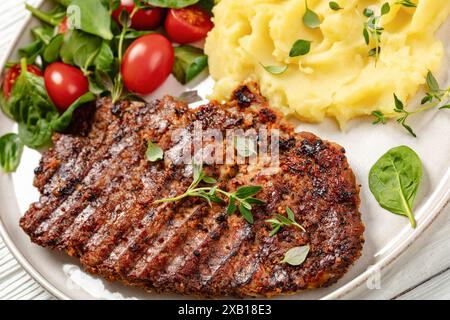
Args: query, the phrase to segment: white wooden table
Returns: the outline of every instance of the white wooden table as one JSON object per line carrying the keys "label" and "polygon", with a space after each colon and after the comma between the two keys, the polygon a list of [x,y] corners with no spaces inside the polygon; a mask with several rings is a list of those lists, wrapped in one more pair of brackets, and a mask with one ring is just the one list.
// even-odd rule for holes
{"label": "white wooden table", "polygon": [[[450,299],[450,205],[448,205],[441,214],[425,233],[388,269],[381,275],[381,289],[347,297],[353,299]],[[37,284],[18,264],[0,239],[0,299],[53,299],[53,297]],[[0,6],[0,57],[6,54],[5,49],[17,35],[27,15],[23,5],[26,0],[2,0]],[[37,0],[27,0],[29,4],[34,4]]]}

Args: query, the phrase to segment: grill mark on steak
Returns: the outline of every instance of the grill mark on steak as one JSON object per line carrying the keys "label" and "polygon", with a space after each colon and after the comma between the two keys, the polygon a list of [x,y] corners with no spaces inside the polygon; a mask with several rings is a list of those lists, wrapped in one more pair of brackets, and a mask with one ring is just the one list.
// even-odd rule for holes
{"label": "grill mark on steak", "polygon": [[[337,281],[360,255],[364,231],[359,212],[358,186],[346,160],[343,148],[306,132],[298,134],[274,112],[270,110],[254,85],[239,88],[230,103],[223,105],[213,102],[194,110],[170,97],[147,104],[122,102],[114,114],[109,99],[100,100],[91,119],[83,116],[83,128],[90,128],[86,135],[58,134],[54,136],[54,147],[45,153],[36,172],[35,185],[41,193],[40,201],[32,205],[21,221],[21,225],[35,243],[66,251],[80,258],[82,265],[90,272],[154,291],[212,296],[230,295],[237,296],[271,295],[328,285]],[[187,198],[179,202],[153,205],[153,200],[182,194],[191,182],[190,169],[171,156],[182,141],[171,141],[171,134],[180,127],[192,131],[197,120],[206,128],[223,131],[235,128],[249,129],[274,128],[281,130],[280,169],[272,176],[261,175],[261,167],[257,165],[214,165],[205,167],[206,173],[219,179],[221,189],[232,191],[243,185],[261,185],[264,189],[257,195],[267,203],[253,209],[255,224],[250,226],[240,215],[224,216],[225,207],[215,204],[211,208],[200,198]],[[293,227],[285,227],[273,237],[269,237],[270,227],[264,221],[287,206],[293,209],[296,220],[307,229],[306,233]],[[311,250],[305,262],[297,267],[280,263],[287,249],[309,243]],[[167,152],[164,161],[152,163],[144,159],[148,141],[156,142]]]}

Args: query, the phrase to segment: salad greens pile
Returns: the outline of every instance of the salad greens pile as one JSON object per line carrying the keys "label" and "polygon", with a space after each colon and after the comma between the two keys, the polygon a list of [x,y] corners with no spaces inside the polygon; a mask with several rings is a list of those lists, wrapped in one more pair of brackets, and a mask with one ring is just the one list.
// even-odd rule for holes
{"label": "salad greens pile", "polygon": [[[134,97],[124,87],[120,71],[121,57],[129,45],[136,39],[144,35],[164,31],[156,30],[137,31],[131,28],[130,15],[126,10],[121,11],[118,23],[112,17],[112,12],[118,9],[121,4],[120,0],[102,0],[96,1],[74,0],[58,0],[52,10],[45,12],[27,4],[26,8],[43,23],[31,29],[34,41],[19,50],[20,62],[9,62],[6,66],[11,67],[20,63],[20,75],[15,82],[8,98],[0,93],[0,102],[3,112],[18,124],[18,134],[8,134],[0,138],[0,165],[6,173],[17,170],[24,145],[37,150],[50,145],[53,132],[64,131],[69,125],[76,109],[100,96],[111,95],[115,101]],[[43,71],[50,63],[60,61],[79,68],[89,81],[89,92],[80,97],[62,114],[50,99],[44,83],[44,78],[27,70],[27,65],[34,65]],[[207,58],[202,50],[185,44],[175,48],[175,62],[172,74],[183,84],[188,83],[207,68]],[[196,4],[210,11],[215,0],[153,0],[147,1],[134,0],[136,9],[148,8],[150,5],[167,8],[180,8]]]}

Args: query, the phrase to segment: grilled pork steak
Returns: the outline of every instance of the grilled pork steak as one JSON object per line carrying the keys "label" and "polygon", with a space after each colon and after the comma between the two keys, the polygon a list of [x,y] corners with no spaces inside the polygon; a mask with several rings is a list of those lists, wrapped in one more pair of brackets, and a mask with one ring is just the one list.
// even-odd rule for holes
{"label": "grilled pork steak", "polygon": [[[170,96],[148,104],[123,102],[115,106],[107,99],[99,100],[91,118],[84,120],[78,133],[54,135],[54,147],[43,155],[34,183],[41,193],[40,201],[32,205],[19,223],[34,243],[65,251],[70,255],[78,257],[86,270],[112,280],[118,280],[153,291],[211,296],[267,296],[329,285],[337,281],[360,255],[363,243],[363,227],[359,211],[359,190],[341,146],[322,140],[310,133],[297,133],[269,108],[253,84],[236,89],[233,100],[224,105],[214,102],[193,110]],[[262,175],[260,166],[245,164],[211,165],[204,167],[207,174],[217,178],[221,189],[232,191],[243,185],[259,185],[263,187],[257,198],[265,200],[266,204],[253,207],[254,224],[249,224],[238,214],[226,215],[226,206],[214,203],[211,208],[204,199],[190,197],[177,202],[153,204],[154,200],[183,194],[192,181],[190,167],[167,158],[157,162],[149,162],[145,155],[149,140],[156,143],[169,155],[178,143],[171,139],[173,131],[182,128],[192,131],[196,120],[204,127],[224,130],[236,128],[249,129],[262,127],[280,130],[280,169],[272,175]],[[270,237],[271,226],[265,221],[284,211],[287,205],[294,211],[296,220],[306,231],[291,226],[282,228],[275,236]],[[293,266],[281,262],[289,248],[310,244],[310,251],[303,265]]]}

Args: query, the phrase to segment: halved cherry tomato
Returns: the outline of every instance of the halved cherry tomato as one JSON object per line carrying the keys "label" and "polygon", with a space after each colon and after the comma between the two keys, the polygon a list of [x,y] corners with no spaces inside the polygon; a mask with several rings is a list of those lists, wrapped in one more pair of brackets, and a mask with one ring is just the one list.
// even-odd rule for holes
{"label": "halved cherry tomato", "polygon": [[62,111],[66,110],[72,103],[89,90],[89,84],[87,79],[82,72],[82,71],[77,68],[61,62],[56,62],[49,65],[46,69],[44,73],[45,86],[50,97],[59,110]]}
{"label": "halved cherry tomato", "polygon": [[[3,81],[3,95],[7,100],[10,96],[11,92],[16,80],[20,76],[21,72],[21,68],[20,64],[16,64],[7,70]],[[32,73],[38,76],[42,76],[42,73],[40,69],[33,65],[28,65],[27,67],[27,71]]]}
{"label": "halved cherry tomato", "polygon": [[207,33],[214,27],[210,15],[206,11],[199,7],[195,6],[191,6],[180,9],[170,9],[165,21],[165,28],[167,33],[172,41],[182,44],[198,41],[206,37]]}
{"label": "halved cherry tomato", "polygon": [[[132,19],[131,28],[138,30],[149,30],[154,29],[162,24],[165,12],[164,8],[155,8],[148,9],[141,9],[136,12]],[[133,0],[122,0],[120,5],[118,9],[113,11],[112,15],[115,20],[119,23],[119,16],[124,8],[130,15],[135,7]]]}
{"label": "halved cherry tomato", "polygon": [[159,34],[150,34],[141,37],[134,41],[128,48],[125,53],[121,67],[121,71],[126,88],[133,92],[145,95],[151,93],[161,85],[167,78],[170,74],[172,70],[174,62],[174,50],[168,39]]}
{"label": "halved cherry tomato", "polygon": [[63,20],[61,22],[58,27],[58,33],[63,34],[65,34],[68,30],[69,26],[68,28],[68,19],[66,15]]}

